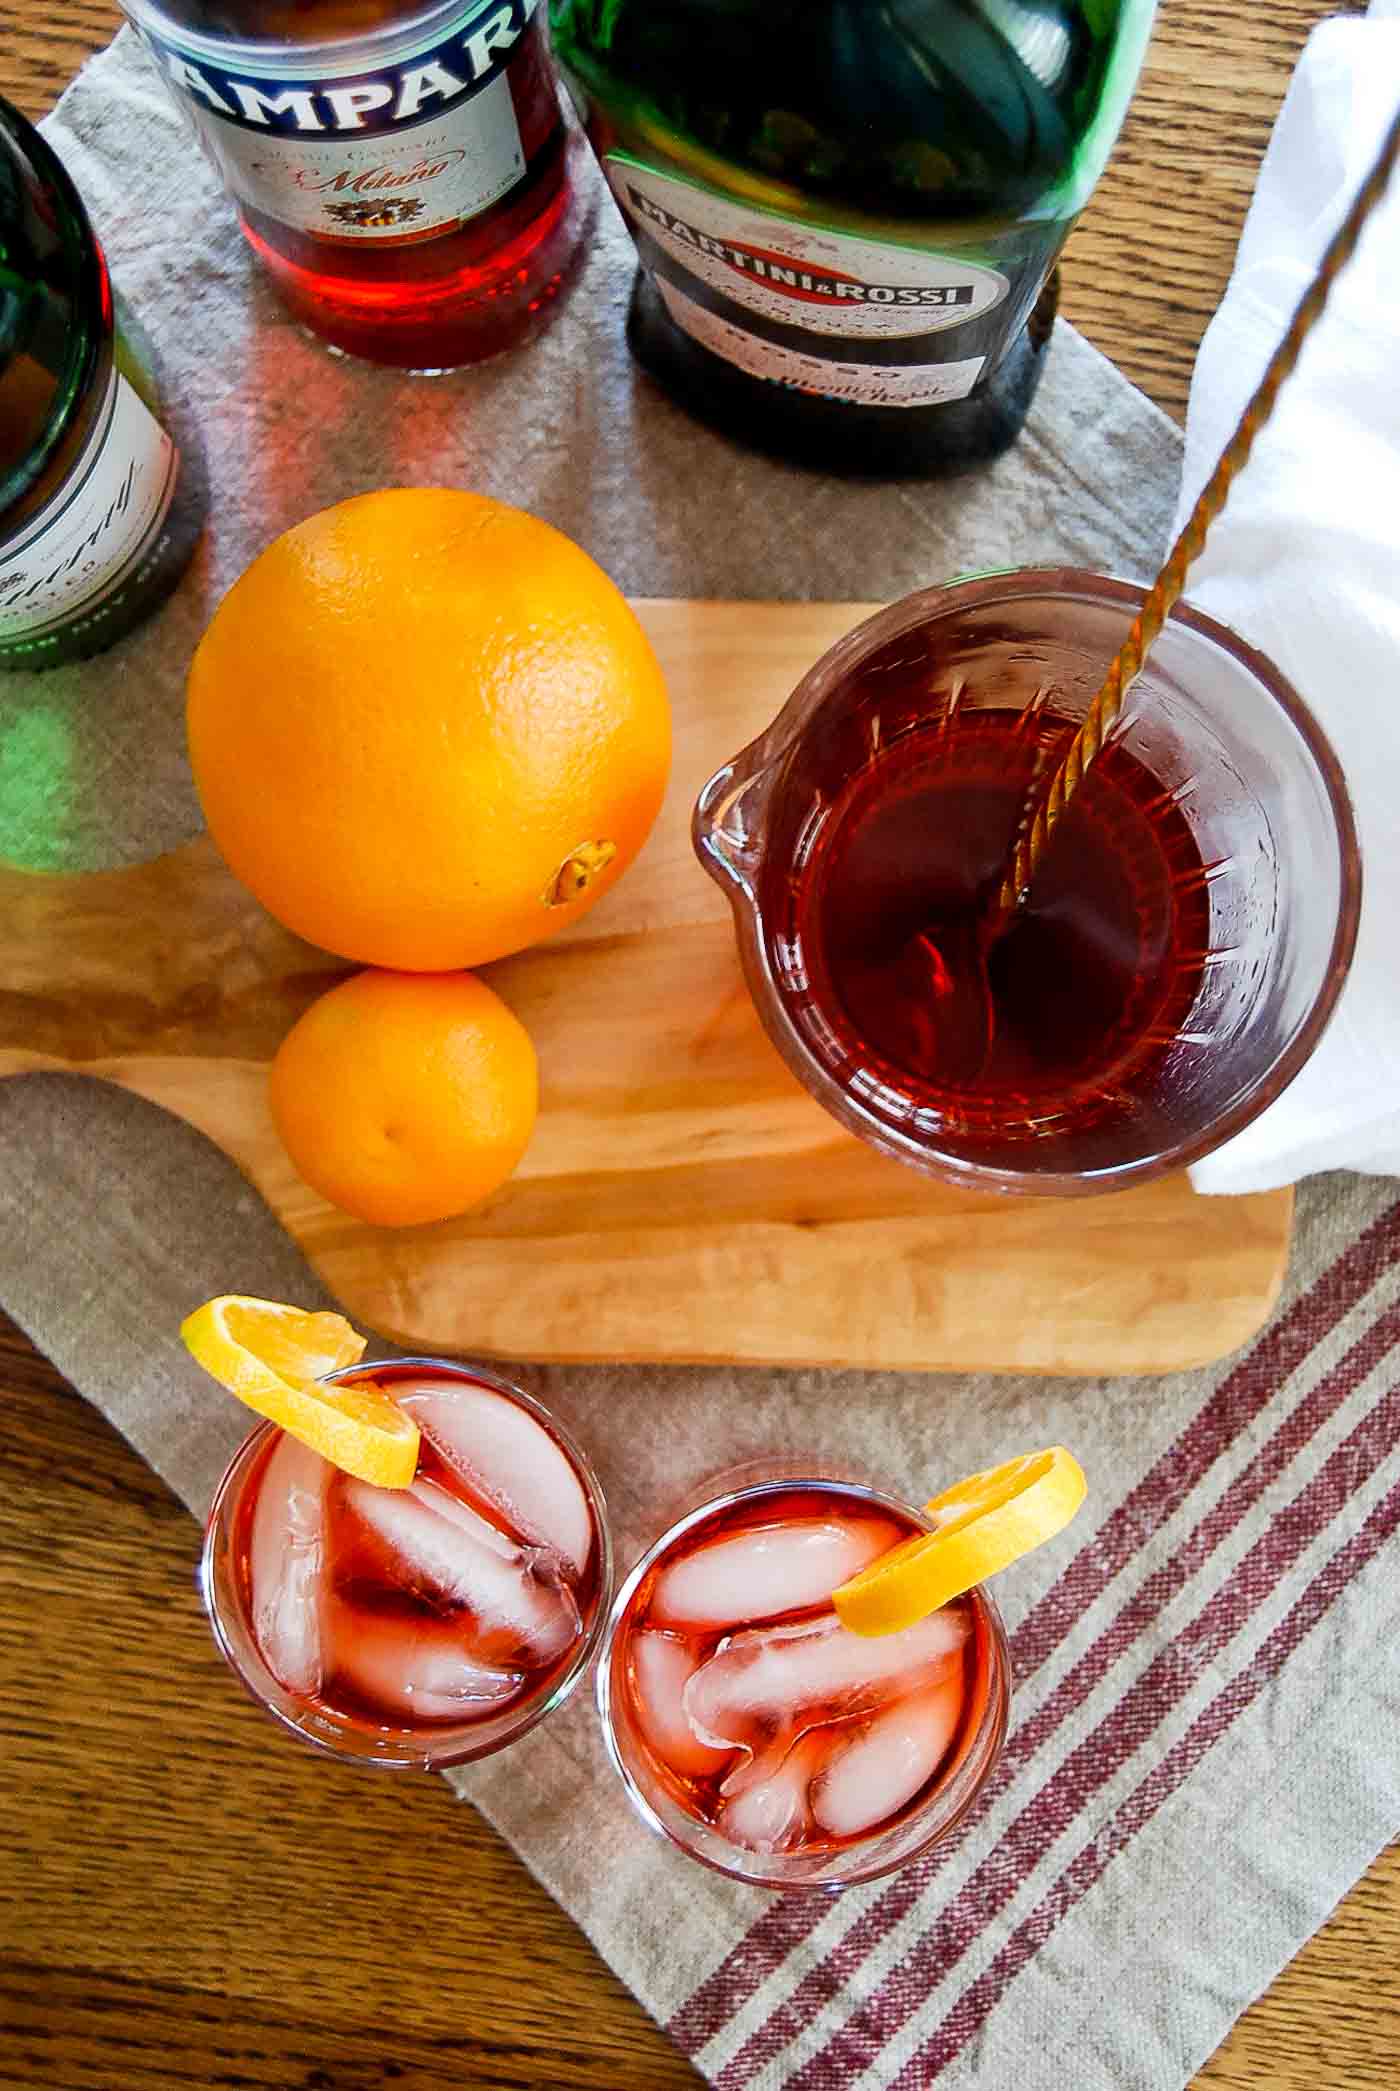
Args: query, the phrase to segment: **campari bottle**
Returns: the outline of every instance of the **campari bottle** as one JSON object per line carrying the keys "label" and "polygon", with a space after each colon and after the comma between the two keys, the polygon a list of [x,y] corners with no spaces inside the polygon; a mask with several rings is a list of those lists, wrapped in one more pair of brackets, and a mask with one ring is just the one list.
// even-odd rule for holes
{"label": "campari bottle", "polygon": [[747,441],[817,468],[884,475],[928,475],[959,470],[1001,452],[1019,432],[1043,368],[1056,302],[1055,258],[1103,168],[1134,86],[1150,28],[1154,0],[551,0],[555,48],[639,253],[628,335],[637,359],[697,416]]}
{"label": "campari bottle", "polygon": [[548,324],[583,255],[597,202],[587,152],[561,96],[535,0],[214,0],[122,0],[236,204],[244,232],[293,314],[334,347],[381,363],[431,372],[472,363],[524,342]]}

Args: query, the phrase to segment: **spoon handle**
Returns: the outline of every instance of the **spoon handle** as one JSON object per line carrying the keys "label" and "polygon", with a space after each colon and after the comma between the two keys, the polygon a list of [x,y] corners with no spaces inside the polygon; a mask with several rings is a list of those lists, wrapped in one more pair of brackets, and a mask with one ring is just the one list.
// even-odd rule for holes
{"label": "spoon handle", "polygon": [[1235,431],[1206,482],[1165,563],[1049,785],[1024,818],[987,927],[994,936],[1023,901],[1051,833],[1099,751],[1146,656],[1181,593],[1190,567],[1203,547],[1209,528],[1223,507],[1234,478],[1244,466],[1309,333],[1323,311],[1334,282],[1352,256],[1368,217],[1382,196],[1400,156],[1400,115],[1398,111],[1374,164],[1328,246]]}

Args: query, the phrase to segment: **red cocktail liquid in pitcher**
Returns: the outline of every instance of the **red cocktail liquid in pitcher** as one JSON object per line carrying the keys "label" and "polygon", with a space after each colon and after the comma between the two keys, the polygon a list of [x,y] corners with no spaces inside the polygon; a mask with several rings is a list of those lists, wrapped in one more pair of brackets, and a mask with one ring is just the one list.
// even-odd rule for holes
{"label": "red cocktail liquid in pitcher", "polygon": [[986,1617],[971,1598],[957,1600],[902,1632],[878,1638],[857,1637],[840,1624],[830,1604],[831,1590],[920,1528],[915,1519],[836,1483],[768,1487],[702,1521],[663,1553],[635,1591],[612,1652],[613,1690],[626,1698],[626,1726],[650,1758],[651,1773],[692,1820],[710,1826],[729,1844],[755,1853],[816,1855],[841,1851],[878,1837],[923,1804],[955,1772],[984,1722],[992,1663]]}
{"label": "red cocktail liquid in pitcher", "polygon": [[846,1053],[862,1057],[912,1098],[965,1125],[1065,1131],[1131,1104],[1187,1018],[1197,994],[1208,946],[1209,901],[1202,859],[1177,800],[1118,742],[1105,748],[1067,809],[1037,869],[1030,896],[988,955],[989,1036],[973,1067],[944,1027],[939,966],[977,961],[968,928],[993,902],[1031,788],[1049,779],[1075,728],[1048,710],[974,709],[905,724],[837,788],[779,903],[791,949],[800,953],[804,1005],[815,1005]]}

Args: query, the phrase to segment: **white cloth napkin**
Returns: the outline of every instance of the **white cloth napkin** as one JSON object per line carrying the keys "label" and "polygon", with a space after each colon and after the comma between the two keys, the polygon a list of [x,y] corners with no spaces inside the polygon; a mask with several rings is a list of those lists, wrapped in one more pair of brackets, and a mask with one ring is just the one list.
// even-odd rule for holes
{"label": "white cloth napkin", "polygon": [[[1293,682],[1331,740],[1347,777],[1360,831],[1365,886],[1360,932],[1351,974],[1324,1039],[1294,1083],[1251,1127],[1190,1171],[1199,1192],[1245,1192],[1280,1185],[1328,1167],[1400,1174],[1400,519],[1400,183],[1398,176],[1370,223],[1189,580],[1188,598],[1259,646]],[[1370,166],[1400,99],[1400,0],[1373,0],[1368,19],[1333,19],[1315,29],[1300,60],[1263,164],[1226,297],[1205,335],[1191,387],[1178,529],[1231,432],[1324,249]]]}

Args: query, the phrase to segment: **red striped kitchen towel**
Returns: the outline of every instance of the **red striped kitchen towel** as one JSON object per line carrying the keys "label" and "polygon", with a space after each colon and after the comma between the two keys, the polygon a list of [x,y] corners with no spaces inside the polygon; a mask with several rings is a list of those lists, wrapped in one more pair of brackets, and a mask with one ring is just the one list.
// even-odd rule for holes
{"label": "red striped kitchen towel", "polygon": [[[626,1368],[523,1373],[594,1449],[626,1562],[659,1527],[663,1502],[705,1469],[778,1446],[858,1461],[916,1494],[1032,1442],[1069,1441],[1087,1468],[1093,1493],[1075,1528],[1001,1579],[1018,1683],[1008,1750],[975,1815],[947,1847],[891,1879],[840,1896],[769,1897],[720,1880],[641,1831],[604,1760],[587,1694],[498,1759],[452,1776],[515,1846],[688,2055],[722,2091],[917,2091],[925,2085],[1177,2091],[1400,1825],[1400,1585],[1391,1541],[1400,1520],[1400,1202],[1393,1182],[1337,1176],[1303,1187],[1292,1279],[1274,1322],[1241,1357],[1211,1371],[1115,1382]],[[183,1305],[226,1284],[314,1303],[321,1289],[257,1197],[200,1137],[137,1099],[63,1076],[1,1085],[0,1296],[25,1327],[198,1510],[244,1426],[240,1413],[194,1373],[173,1335]],[[96,1231],[94,1184],[111,1234]]]}

